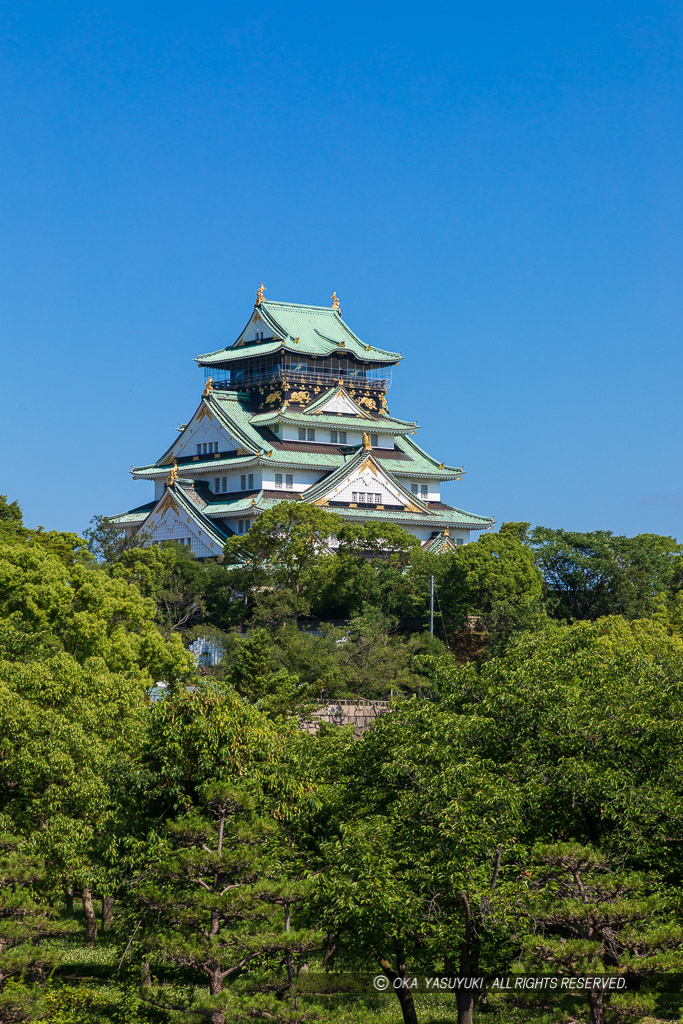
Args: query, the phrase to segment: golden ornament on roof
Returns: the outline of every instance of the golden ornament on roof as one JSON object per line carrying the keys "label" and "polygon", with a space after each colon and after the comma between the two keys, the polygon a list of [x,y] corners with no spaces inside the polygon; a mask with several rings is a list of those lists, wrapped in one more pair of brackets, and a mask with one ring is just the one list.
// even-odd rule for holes
{"label": "golden ornament on roof", "polygon": [[340,305],[339,300],[337,296],[336,291],[334,291],[331,296],[332,300],[332,304],[331,308],[336,311],[340,313]]}
{"label": "golden ornament on roof", "polygon": [[173,485],[176,481],[178,477],[178,468],[177,463],[175,460],[166,481],[167,486]]}
{"label": "golden ornament on roof", "polygon": [[265,300],[264,293],[266,289],[267,290],[262,281],[257,291],[256,306],[258,306]]}
{"label": "golden ornament on roof", "polygon": [[368,451],[372,451],[372,445],[369,437],[367,433],[363,432],[362,436],[363,446],[364,450]]}
{"label": "golden ornament on roof", "polygon": [[203,393],[203,397],[208,396],[212,392],[213,388],[213,380],[210,376],[206,381]]}

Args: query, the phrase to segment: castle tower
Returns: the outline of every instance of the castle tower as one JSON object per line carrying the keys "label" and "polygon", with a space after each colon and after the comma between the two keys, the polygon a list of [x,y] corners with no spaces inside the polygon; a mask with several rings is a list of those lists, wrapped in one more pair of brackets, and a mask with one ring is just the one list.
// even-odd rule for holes
{"label": "castle tower", "polygon": [[493,519],[462,511],[441,501],[441,482],[462,478],[463,470],[435,460],[416,444],[417,423],[392,417],[386,404],[392,371],[402,356],[364,343],[344,322],[335,293],[331,308],[265,300],[262,285],[247,324],[231,346],[195,357],[205,372],[205,387],[196,411],[170,446],[154,464],[134,468],[133,477],[154,482],[155,500],[112,519],[127,532],[143,530],[146,543],[173,541],[188,544],[199,558],[219,555],[227,538],[247,531],[257,515],[280,501],[298,499],[322,506],[351,521],[393,521],[417,536],[425,549],[443,550],[468,541],[471,532],[491,527]]}

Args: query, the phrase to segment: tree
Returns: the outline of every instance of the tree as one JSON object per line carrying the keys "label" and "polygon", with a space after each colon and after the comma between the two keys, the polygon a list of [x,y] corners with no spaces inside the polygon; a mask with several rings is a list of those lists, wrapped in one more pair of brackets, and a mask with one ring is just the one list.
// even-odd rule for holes
{"label": "tree", "polygon": [[[308,952],[316,941],[308,932],[287,928],[280,906],[298,902],[297,885],[282,877],[282,865],[277,853],[275,822],[256,813],[253,797],[244,790],[219,781],[203,789],[201,805],[168,825],[164,856],[149,866],[136,887],[135,898],[142,916],[147,953],[153,968],[180,967],[206,975],[209,998],[194,999],[192,1009],[216,1024],[259,1016],[258,997],[241,996],[224,992],[235,978],[255,968],[265,968],[276,958],[283,966]],[[170,996],[161,987],[150,995],[163,1006]]]}
{"label": "tree", "polygon": [[23,524],[23,515],[20,506],[16,500],[10,503],[6,495],[0,495],[0,542],[7,540],[19,540],[26,536],[27,531]]}
{"label": "tree", "polygon": [[[509,838],[518,832],[519,808],[507,778],[490,767],[477,750],[478,725],[460,713],[443,713],[438,703],[414,699],[398,703],[391,714],[384,717],[349,750],[334,751],[329,774],[335,781],[331,803],[323,812],[333,837],[321,845],[324,856],[318,875],[320,898],[315,908],[328,929],[331,962],[354,967],[374,962],[392,979],[443,970],[470,978],[485,968],[500,969],[500,962],[490,950],[505,930],[505,907],[519,887],[514,879],[518,855]],[[472,1024],[472,989],[465,990],[458,998],[458,1022]],[[405,1024],[416,1019],[410,989],[397,988]]]}
{"label": "tree", "polygon": [[[572,843],[556,843],[536,846],[527,876],[529,889],[528,912],[532,925],[524,939],[523,962],[529,973],[551,972],[571,977],[583,976],[677,974],[683,966],[683,932],[678,901],[663,893],[658,879],[618,869],[602,854],[591,847]],[[586,992],[592,1024],[605,1024],[610,997],[609,989],[594,988]],[[619,1020],[630,1008],[623,1005],[615,1016]]]}
{"label": "tree", "polygon": [[239,694],[252,703],[268,716],[276,718],[293,714],[305,715],[310,710],[314,693],[310,685],[301,684],[297,676],[276,664],[272,639],[267,631],[259,628],[243,638],[234,634],[227,639],[221,675]]}
{"label": "tree", "polygon": [[406,588],[405,575],[411,556],[420,547],[418,539],[394,523],[342,523],[338,532],[339,542],[335,558],[329,563],[327,578],[323,580],[317,610],[323,615],[335,610],[345,616],[359,614],[370,605],[383,615],[394,614],[401,602],[401,595]]}
{"label": "tree", "polygon": [[42,987],[48,972],[57,962],[55,951],[50,948],[49,940],[68,935],[73,929],[59,920],[54,908],[38,901],[37,890],[45,883],[45,869],[41,859],[32,852],[27,842],[14,835],[2,833],[0,837],[0,1019],[6,1024],[35,1019],[41,1008]]}
{"label": "tree", "polygon": [[55,531],[46,531],[42,526],[28,534],[31,542],[38,545],[56,557],[68,567],[72,567],[76,565],[95,566],[95,560],[89,549],[85,540],[74,533]]}
{"label": "tree", "polygon": [[203,565],[184,544],[169,543],[161,546],[155,545],[146,548],[136,547],[122,552],[116,561],[108,570],[113,579],[134,583],[143,596],[154,601],[156,612],[155,619],[166,637],[175,631],[188,628],[201,619],[205,612],[205,595],[207,583],[207,572]]}
{"label": "tree", "polygon": [[649,615],[659,594],[673,595],[683,584],[683,546],[672,538],[650,534],[642,534],[632,538],[614,535],[609,531],[582,533],[538,527],[531,532],[531,543],[537,563],[543,575],[548,611],[556,618],[572,620],[585,619],[593,620],[605,615],[622,615],[633,618]]}
{"label": "tree", "polygon": [[69,565],[39,544],[21,542],[0,545],[0,615],[25,632],[51,636],[59,648],[83,665],[91,657],[101,658],[111,671],[147,671],[155,679],[172,679],[186,675],[194,668],[190,657],[184,650],[179,637],[172,637],[166,642],[155,625],[153,602],[142,597],[137,587],[122,579],[111,578],[103,571],[89,565],[75,564]]}
{"label": "tree", "polygon": [[315,569],[319,560],[329,557],[329,544],[340,528],[342,522],[338,516],[305,502],[283,501],[258,516],[248,533],[230,538],[224,547],[225,564],[231,566],[236,589],[242,593],[245,608],[256,601],[265,612],[275,604],[280,609],[273,619],[271,611],[271,624],[308,613],[315,588]]}
{"label": "tree", "polygon": [[128,776],[144,735],[148,691],[159,678],[173,682],[188,677],[192,665],[179,640],[166,644],[153,622],[153,608],[133,586],[111,579],[100,569],[61,557],[51,549],[26,539],[0,546],[0,802],[13,832],[30,839],[35,853],[43,857],[53,893],[56,887],[80,889],[87,921],[87,940],[95,941],[96,920],[92,903],[93,890],[111,884],[112,838],[118,812],[111,782]]}
{"label": "tree", "polygon": [[509,523],[502,526],[499,533],[489,533],[480,537],[476,544],[464,545],[448,556],[447,568],[441,583],[442,601],[445,611],[461,625],[467,615],[479,615],[496,643],[505,642],[513,633],[538,626],[543,614],[541,603],[542,591],[542,578],[534,563],[533,553],[525,542],[527,524]]}
{"label": "tree", "polygon": [[[244,985],[258,994],[258,1005],[279,1014],[291,986],[291,972],[312,941],[303,931],[299,909],[306,889],[306,873],[297,846],[301,808],[314,799],[315,781],[309,752],[314,740],[290,722],[273,722],[221,681],[204,676],[192,690],[177,690],[154,705],[141,764],[144,793],[140,793],[139,816],[147,832],[138,850],[135,873],[139,880],[132,896],[132,935],[138,922],[147,947],[158,942],[164,953],[155,963],[166,972],[185,955],[188,967],[207,976],[212,971],[221,994],[194,1003],[207,1014],[223,1012],[227,1020],[240,1020],[250,1004],[241,980],[237,989],[232,981],[246,974]],[[154,998],[173,1002],[171,979],[166,973]],[[180,984],[183,1006],[191,999],[199,981],[197,976]],[[215,909],[220,928],[213,938],[200,935]],[[216,873],[225,881],[218,891],[211,881]],[[217,854],[223,820],[222,853]],[[199,877],[211,887],[210,893],[198,882]]]}
{"label": "tree", "polygon": [[97,515],[90,520],[90,524],[84,535],[90,551],[100,564],[113,564],[123,552],[144,545],[145,535],[139,530],[134,531],[128,535],[109,517]]}

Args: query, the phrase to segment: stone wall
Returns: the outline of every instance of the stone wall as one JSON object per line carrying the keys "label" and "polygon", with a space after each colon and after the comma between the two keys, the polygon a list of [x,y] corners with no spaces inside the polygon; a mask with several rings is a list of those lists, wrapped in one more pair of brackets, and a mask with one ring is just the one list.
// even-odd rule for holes
{"label": "stone wall", "polygon": [[302,723],[302,727],[311,733],[317,731],[318,722],[322,721],[336,725],[354,725],[354,734],[356,738],[371,727],[376,719],[390,710],[390,703],[385,701],[373,701],[361,699],[332,701],[320,706],[311,713],[316,721]]}

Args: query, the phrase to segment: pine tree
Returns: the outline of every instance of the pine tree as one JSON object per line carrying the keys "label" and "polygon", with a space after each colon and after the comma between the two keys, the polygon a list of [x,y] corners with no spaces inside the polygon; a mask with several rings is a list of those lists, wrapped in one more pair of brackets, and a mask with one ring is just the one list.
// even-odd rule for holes
{"label": "pine tree", "polygon": [[[524,962],[528,971],[560,974],[571,977],[618,975],[630,977],[681,972],[683,968],[683,929],[676,920],[676,909],[671,899],[665,901],[654,878],[616,868],[596,849],[573,843],[536,846],[534,864],[527,873],[530,897],[529,910],[532,926],[525,941]],[[586,991],[591,1024],[607,1024],[611,992],[598,989]]]}
{"label": "pine tree", "polygon": [[67,934],[72,930],[69,925],[59,922],[53,909],[38,901],[37,892],[45,878],[45,869],[41,859],[28,852],[26,843],[11,834],[0,834],[0,1020],[5,1024],[34,1019],[41,1001],[41,989],[49,971],[55,964],[55,956],[46,940]]}
{"label": "pine tree", "polygon": [[[277,823],[259,814],[249,794],[226,783],[214,783],[204,788],[202,803],[167,827],[166,852],[139,881],[135,898],[143,925],[143,944],[153,973],[162,974],[162,980],[189,974],[197,981],[189,988],[156,985],[147,996],[159,1006],[190,1009],[215,1024],[251,1018],[254,999],[263,1006],[283,1000],[300,964],[315,943],[314,935],[291,927],[291,908],[300,901],[304,882],[284,878],[282,866],[288,851],[278,849]],[[251,995],[243,986],[233,989],[236,978],[251,980]]]}

